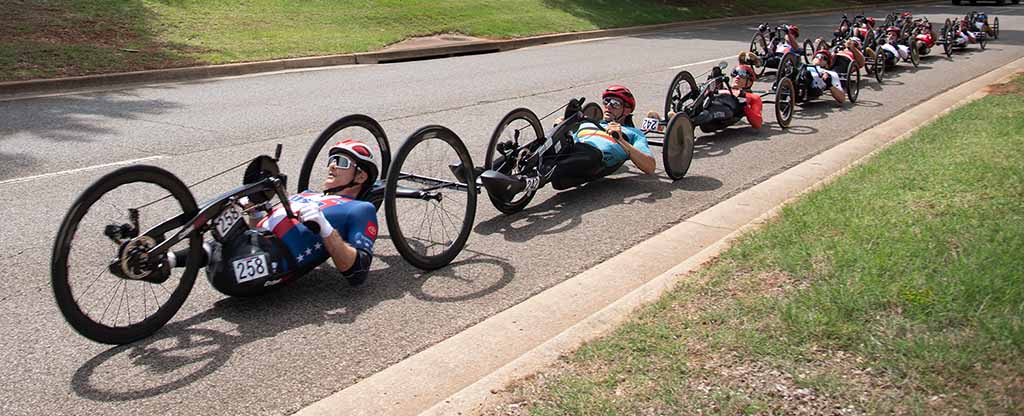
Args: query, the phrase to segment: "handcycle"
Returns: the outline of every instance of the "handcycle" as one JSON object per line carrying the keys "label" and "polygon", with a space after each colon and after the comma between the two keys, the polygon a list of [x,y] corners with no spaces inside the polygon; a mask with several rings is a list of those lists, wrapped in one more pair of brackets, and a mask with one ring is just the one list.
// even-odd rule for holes
{"label": "handcycle", "polygon": [[[837,57],[842,55],[852,63],[852,56],[845,56],[843,52],[846,48],[846,41],[855,36],[860,38],[865,51],[869,48],[877,48],[876,32],[867,25],[865,17],[861,15],[855,16],[852,26],[845,14],[843,14],[840,29],[833,32],[833,38],[827,42],[820,39],[815,44],[814,51],[827,50],[833,55],[831,65],[834,69],[838,63],[843,68],[836,71],[842,74],[849,73],[845,63]],[[877,82],[881,84],[884,73],[884,60],[875,59],[865,55],[864,71],[869,74],[873,74]],[[859,92],[859,87],[850,99],[855,103]],[[854,75],[859,86],[860,76],[858,67],[858,73]],[[849,27],[844,31],[842,27]]]}
{"label": "handcycle", "polygon": [[784,63],[787,56],[802,58],[805,63],[809,62],[809,54],[813,53],[813,43],[808,39],[804,41],[802,49],[796,50],[797,44],[779,53],[778,48],[786,41],[786,25],[779,25],[772,28],[766,23],[759,25],[750,43],[749,51],[753,53],[759,58],[761,65],[756,67],[758,77],[762,76],[768,68],[776,69],[776,75]]}
{"label": "handcycle", "polygon": [[[667,138],[683,136],[686,143],[693,143],[695,139],[695,128],[700,127],[702,131],[709,133],[725,129],[737,123],[745,117],[742,108],[734,108],[732,119],[714,121],[695,126],[693,120],[715,100],[729,84],[729,77],[723,73],[728,66],[726,62],[721,62],[710,70],[706,81],[698,86],[693,75],[685,70],[677,74],[670,84],[665,103],[665,119],[644,118],[641,129],[651,134],[660,134]],[[795,107],[795,90],[791,81],[781,75],[774,83],[771,91],[751,91],[752,94],[759,94],[762,98],[773,94],[776,99],[765,103],[774,105],[776,120],[780,127],[786,128],[790,125]],[[739,97],[728,87],[728,93],[737,104]],[[656,140],[649,143],[655,144]]]}
{"label": "handcycle", "polygon": [[[245,165],[243,184],[198,205],[192,191],[177,176],[157,166],[137,165],[120,168],[96,180],[75,200],[62,222],[54,244],[51,262],[51,281],[57,305],[68,323],[80,334],[99,343],[126,344],[149,336],[169,321],[181,307],[191,291],[200,268],[207,267],[207,279],[216,290],[230,296],[261,296],[309,272],[314,266],[296,266],[290,255],[272,256],[273,252],[289,254],[280,240],[253,238],[261,232],[249,229],[245,216],[258,212],[268,212],[278,200],[292,225],[300,222],[288,202],[286,175],[280,172],[278,165],[282,148],[279,144],[273,156],[261,155],[192,185],[193,186]],[[475,183],[462,183],[406,172],[402,167],[409,154],[426,143],[446,148],[467,166],[473,166],[468,153],[458,136],[441,126],[426,126],[416,131],[400,146],[393,164],[381,126],[368,117],[356,115],[340,119],[319,137],[309,152],[317,151],[344,127],[361,126],[382,134],[374,138],[386,157],[379,158],[385,177],[356,198],[385,206],[391,239],[404,259],[420,269],[431,270],[447,265],[464,247],[474,219],[477,190]],[[438,241],[436,235],[425,237],[404,233],[402,218],[420,212],[395,209],[402,201],[416,201],[430,206],[453,200],[464,202],[463,218],[459,222],[448,210],[444,219],[455,231]],[[219,250],[239,241],[239,236],[251,238],[245,251]],[[423,187],[398,186],[399,180]],[[315,222],[304,224],[315,231]],[[203,242],[208,232],[214,239]],[[449,198],[451,194],[464,195],[460,198]],[[309,178],[306,166],[302,176]]]}
{"label": "handcycle", "polygon": [[[809,64],[802,64],[794,69],[783,72],[773,83],[771,91],[776,92],[782,88],[782,80],[785,79],[791,82],[794,94],[796,104],[800,104],[808,102],[821,96],[828,89],[818,89],[813,87],[813,79],[809,72],[809,68],[814,65]],[[857,65],[852,63],[847,67],[845,72],[840,72],[836,71],[839,75],[839,81],[847,95],[853,103],[859,95],[860,83],[861,78]]]}
{"label": "handcycle", "polygon": [[[478,181],[484,186],[493,205],[502,213],[511,214],[518,212],[526,207],[539,189],[553,180],[560,157],[570,151],[574,144],[573,134],[581,124],[587,123],[594,128],[604,130],[598,123],[603,117],[603,109],[595,103],[587,103],[584,98],[570,100],[566,106],[563,120],[545,132],[542,128],[540,118],[532,111],[526,108],[514,109],[501,119],[489,141],[483,166],[476,168]],[[693,156],[693,136],[677,135],[660,142],[648,141],[649,145],[663,147],[662,158],[664,169],[670,178],[677,180],[685,176]],[[615,172],[622,166],[623,162],[593,173],[588,180],[595,180]],[[632,127],[631,117],[622,125]]]}

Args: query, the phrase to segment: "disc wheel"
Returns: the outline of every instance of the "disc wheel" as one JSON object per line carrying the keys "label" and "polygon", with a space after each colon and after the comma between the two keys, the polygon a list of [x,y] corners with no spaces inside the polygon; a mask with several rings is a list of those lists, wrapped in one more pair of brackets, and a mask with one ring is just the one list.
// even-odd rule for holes
{"label": "disc wheel", "polygon": [[[51,263],[51,281],[57,305],[67,322],[80,334],[94,341],[109,344],[126,344],[149,336],[169,321],[183,304],[193,286],[201,262],[202,239],[200,233],[194,231],[170,250],[188,253],[186,267],[172,268],[162,261],[148,262],[141,254],[177,233],[198,211],[194,197],[183,183],[171,173],[156,167],[139,165],[119,169],[104,176],[87,188],[74,202],[62,222],[54,244]],[[137,218],[133,220],[129,212],[130,207],[137,207]],[[164,222],[174,218],[170,225]]]}
{"label": "disc wheel", "polygon": [[[370,149],[375,161],[378,161],[380,176],[379,181],[385,181],[391,162],[391,153],[387,137],[383,129],[377,121],[368,116],[360,114],[353,114],[338,119],[322,132],[312,144],[308,150],[301,167],[297,185],[297,192],[309,191],[320,192],[324,190],[322,185],[324,177],[327,171],[327,161],[331,146],[340,141],[347,139],[359,141],[367,145]],[[377,199],[372,201],[378,210],[382,201]]]}
{"label": "disc wheel", "polygon": [[756,68],[757,74],[758,77],[762,76],[766,69],[766,61],[769,54],[767,42],[763,34],[758,32],[753,37],[750,44],[749,51],[755,54],[761,61],[761,65]]}
{"label": "disc wheel", "polygon": [[454,132],[442,126],[432,125],[417,129],[399,148],[386,179],[384,202],[386,220],[390,237],[398,252],[411,264],[423,270],[431,270],[446,266],[461,252],[469,236],[474,221],[478,192],[471,158],[464,144]]}
{"label": "disc wheel", "polygon": [[589,102],[582,107],[582,112],[586,118],[591,120],[598,121],[603,120],[604,116],[604,111],[601,105],[593,102]]}
{"label": "disc wheel", "polygon": [[880,85],[883,81],[885,72],[884,53],[880,48],[875,54],[875,58],[873,60],[871,64],[871,70],[876,80]]}
{"label": "disc wheel", "polygon": [[850,63],[846,79],[848,95],[849,98],[852,103],[856,103],[859,96],[861,76],[859,69],[854,63]]}
{"label": "disc wheel", "polygon": [[[485,156],[484,165],[484,170],[495,170],[504,174],[512,176],[523,174],[530,168],[524,164],[526,160],[531,155],[537,145],[541,143],[544,137],[544,133],[537,115],[529,109],[519,108],[510,112],[499,122],[490,139]],[[526,207],[535,195],[536,191],[524,191],[507,200],[488,192],[488,196],[495,208],[506,214],[510,214],[520,211]],[[594,103],[589,103],[584,108],[584,113],[589,119],[588,111],[593,113],[593,107],[597,107],[601,114],[597,119],[603,118],[603,110]]]}
{"label": "disc wheel", "polygon": [[664,169],[671,179],[676,180],[683,178],[686,174],[692,162],[695,142],[694,126],[688,116],[684,113],[677,113],[670,120],[666,126],[662,156]]}
{"label": "disc wheel", "polygon": [[998,39],[1000,30],[999,18],[995,16],[994,21],[991,30],[993,34],[993,39]]}
{"label": "disc wheel", "polygon": [[696,99],[699,92],[694,78],[692,74],[685,70],[678,73],[671,82],[666,96],[664,110],[664,117],[670,118],[669,113],[682,113],[687,106],[692,104]]}
{"label": "disc wheel", "polygon": [[794,85],[791,79],[786,78],[779,81],[775,94],[775,113],[777,121],[782,128],[786,128],[790,126],[796,105],[796,93]]}

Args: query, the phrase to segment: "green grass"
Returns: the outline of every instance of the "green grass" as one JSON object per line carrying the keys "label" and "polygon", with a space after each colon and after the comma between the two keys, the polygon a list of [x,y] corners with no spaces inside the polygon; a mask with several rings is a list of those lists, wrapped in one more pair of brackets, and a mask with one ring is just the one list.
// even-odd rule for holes
{"label": "green grass", "polygon": [[512,402],[527,402],[530,414],[676,414],[831,413],[846,406],[867,413],[954,414],[1024,413],[1024,228],[1024,77],[1017,78],[1009,94],[993,95],[959,109],[929,125],[822,189],[785,208],[777,220],[742,239],[713,265],[648,308],[610,336],[585,345],[546,377],[544,384],[526,382],[511,389]]}
{"label": "green grass", "polygon": [[855,3],[849,0],[734,0],[715,2],[698,2],[662,0],[613,1],[609,0],[459,0],[443,1],[421,0],[249,0],[242,2],[235,0],[8,0],[0,18],[0,81],[121,71],[371,51],[408,38],[441,33],[457,33],[488,38],[502,38],[640,25],[778,11],[806,10]]}

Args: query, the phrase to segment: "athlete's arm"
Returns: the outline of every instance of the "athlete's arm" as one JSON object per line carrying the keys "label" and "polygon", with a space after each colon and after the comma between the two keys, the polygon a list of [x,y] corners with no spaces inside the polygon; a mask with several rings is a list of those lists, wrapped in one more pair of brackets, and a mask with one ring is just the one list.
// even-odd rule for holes
{"label": "athlete's arm", "polygon": [[639,149],[634,146],[626,139],[625,134],[621,129],[621,125],[617,123],[609,123],[607,131],[625,151],[634,165],[646,174],[650,175],[654,173],[656,166],[656,162],[654,158],[646,152]]}
{"label": "athlete's arm", "polygon": [[334,263],[336,269],[342,272],[348,272],[356,262],[359,256],[358,250],[351,246],[343,240],[341,236],[336,230],[332,230],[332,232],[323,238],[324,244]]}

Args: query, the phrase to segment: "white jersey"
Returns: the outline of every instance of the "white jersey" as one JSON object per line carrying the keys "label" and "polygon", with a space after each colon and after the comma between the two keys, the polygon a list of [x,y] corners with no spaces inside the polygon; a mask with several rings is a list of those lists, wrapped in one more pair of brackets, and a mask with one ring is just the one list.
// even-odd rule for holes
{"label": "white jersey", "polygon": [[909,47],[901,44],[897,45],[894,45],[890,43],[885,43],[887,44],[882,45],[882,48],[900,59],[905,59],[909,58],[910,54]]}
{"label": "white jersey", "polygon": [[[815,88],[822,90],[827,90],[830,86],[836,88],[842,91],[842,87],[840,81],[838,73],[828,70],[823,69],[817,66],[807,66],[808,71],[812,77],[812,83]],[[827,85],[823,77],[826,72],[829,76],[829,80]]]}

